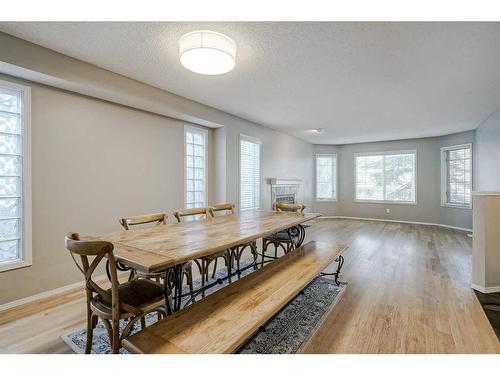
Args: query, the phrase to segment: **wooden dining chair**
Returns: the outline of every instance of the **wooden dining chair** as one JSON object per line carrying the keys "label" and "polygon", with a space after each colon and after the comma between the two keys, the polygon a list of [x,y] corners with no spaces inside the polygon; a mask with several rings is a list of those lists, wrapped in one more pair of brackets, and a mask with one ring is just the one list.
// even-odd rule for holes
{"label": "wooden dining chair", "polygon": [[[209,273],[209,267],[211,263],[217,260],[217,258],[223,258],[228,272],[228,280],[231,284],[231,262],[232,258],[230,249],[203,257],[198,260],[195,260],[200,272],[202,288],[203,289],[208,281]],[[173,213],[179,223],[186,218],[194,218],[208,220],[214,217],[214,210],[210,207],[202,207],[198,208],[193,208],[178,210]],[[205,291],[202,289],[202,297],[205,297]],[[215,268],[213,274],[215,276]]]}
{"label": "wooden dining chair", "polygon": [[[168,217],[167,213],[155,213],[157,214],[152,214],[132,216],[121,218],[119,221],[125,230],[129,230],[131,226],[151,224],[154,223],[157,225],[165,225]],[[167,269],[163,269],[153,273],[145,273],[137,270],[133,270],[134,274],[134,278],[141,278],[152,279],[158,282],[164,282]],[[186,281],[193,301],[194,303],[194,293],[192,269],[192,262],[190,261],[184,263],[182,268],[183,274],[182,281],[186,276]],[[163,284],[167,289],[171,286]]]}
{"label": "wooden dining chair", "polygon": [[[84,276],[86,289],[87,323],[87,337],[85,353],[91,353],[93,332],[100,317],[108,333],[113,353],[118,353],[123,339],[129,335],[135,323],[140,321],[142,328],[145,328],[145,315],[155,311],[165,318],[166,312],[163,307],[168,298],[165,298],[164,289],[157,283],[148,279],[138,279],[119,284],[117,273],[117,263],[113,253],[113,244],[105,241],[80,241],[78,233],[69,233],[65,238],[65,245],[76,265]],[[111,288],[104,289],[94,281],[93,276],[99,265],[106,257],[109,263]],[[127,323],[121,334],[119,328],[120,320],[127,320]]]}
{"label": "wooden dining chair", "polygon": [[[249,248],[253,258],[254,268],[255,271],[257,268],[257,246],[256,241],[251,241],[251,242],[241,245],[235,247],[231,249],[232,262],[234,261],[236,264],[236,270],[238,274],[238,280],[241,275],[241,269],[240,264],[241,258],[245,249]],[[215,216],[222,214],[223,215],[230,215],[234,214],[235,210],[235,204],[231,203],[225,203],[212,206],[212,210]],[[214,278],[217,267],[217,257],[215,260],[212,278]]]}
{"label": "wooden dining chair", "polygon": [[[268,246],[272,244],[274,247],[274,258],[278,258],[278,248],[281,248],[285,254],[294,249],[295,247],[295,243],[286,230],[284,230],[269,236],[263,237],[262,242],[262,250],[261,267],[264,263],[264,259],[266,256],[265,254],[268,248]],[[275,202],[273,205],[273,210],[279,212],[283,211],[294,212],[303,214],[306,207],[302,204],[293,204],[289,203]]]}

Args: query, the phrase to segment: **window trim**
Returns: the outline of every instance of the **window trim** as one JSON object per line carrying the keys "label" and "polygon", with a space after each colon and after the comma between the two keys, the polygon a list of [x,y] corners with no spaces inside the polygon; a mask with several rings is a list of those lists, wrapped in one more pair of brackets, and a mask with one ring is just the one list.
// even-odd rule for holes
{"label": "window trim", "polygon": [[[315,179],[314,183],[315,189],[315,201],[319,203],[324,202],[338,202],[338,154],[336,153],[316,153],[315,158]],[[335,164],[334,187],[335,197],[333,198],[318,198],[317,195],[317,185],[318,179],[317,162],[318,156],[326,156],[333,157],[335,160]]]}
{"label": "window trim", "polygon": [[[239,211],[249,211],[253,210],[257,211],[261,209],[262,203],[262,159],[262,141],[258,138],[253,137],[240,133],[238,140],[238,180],[239,178],[238,185],[239,189],[238,190],[238,207]],[[241,187],[242,189],[241,182],[241,140],[247,140],[251,142],[257,143],[259,146],[259,172],[260,172],[258,188],[259,190],[259,199],[258,206],[253,208],[249,208],[241,209]]]}
{"label": "window trim", "polygon": [[0,86],[10,89],[22,92],[22,130],[23,134],[22,155],[21,154],[22,162],[22,211],[21,220],[22,224],[21,243],[21,250],[22,254],[20,258],[12,261],[0,263],[0,273],[26,267],[32,266],[32,198],[31,175],[31,87],[3,80],[0,80]]}
{"label": "window trim", "polygon": [[[473,146],[472,142],[467,143],[441,147],[440,153],[441,167],[441,207],[452,208],[468,209],[472,209],[472,190],[474,177],[473,176]],[[471,191],[471,199],[469,205],[455,204],[447,202],[446,196],[447,190],[447,165],[445,157],[446,151],[464,148],[469,147],[471,156],[470,159],[470,163],[471,181],[470,185]]]}
{"label": "window trim", "polygon": [[[418,184],[418,154],[416,149],[411,149],[407,150],[401,150],[372,152],[354,153],[353,156],[354,178],[354,190],[353,194],[355,203],[369,203],[380,204],[403,205],[407,205],[416,206],[418,203],[418,196],[417,192]],[[356,157],[361,156],[377,156],[396,155],[400,154],[414,154],[414,178],[415,184],[414,188],[415,192],[414,197],[414,201],[402,201],[380,200],[374,200],[358,199],[356,198],[357,182]],[[385,195],[385,183],[384,185],[384,197]]]}
{"label": "window trim", "polygon": [[209,137],[208,129],[200,127],[189,125],[184,125],[183,142],[183,157],[184,161],[183,184],[183,205],[186,209],[187,201],[186,203],[187,181],[187,176],[186,169],[187,171],[186,150],[186,134],[189,130],[203,133],[205,138],[205,159],[204,157],[205,164],[204,168],[205,172],[205,190],[204,194],[205,206],[209,206],[208,199],[208,159]]}

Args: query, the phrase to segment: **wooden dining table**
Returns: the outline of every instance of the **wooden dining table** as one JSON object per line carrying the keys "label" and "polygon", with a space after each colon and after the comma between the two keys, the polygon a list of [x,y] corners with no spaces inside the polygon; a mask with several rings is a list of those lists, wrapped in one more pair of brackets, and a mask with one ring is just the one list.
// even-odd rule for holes
{"label": "wooden dining table", "polygon": [[264,237],[289,228],[296,227],[321,215],[310,213],[249,211],[238,214],[217,216],[209,219],[183,222],[130,230],[121,230],[109,233],[81,236],[86,240],[102,240],[111,242],[114,246],[114,256],[120,263],[143,272],[150,273],[206,256]]}
{"label": "wooden dining table", "polygon": [[298,247],[303,240],[306,233],[302,224],[321,215],[312,213],[249,211],[245,211],[238,214],[217,216],[208,219],[169,224],[131,230],[122,230],[109,233],[80,236],[85,240],[102,240],[110,242],[114,245],[114,256],[120,265],[147,273],[179,268],[176,272],[181,273],[180,266],[188,261],[215,254],[275,233],[280,231],[287,230],[291,238],[295,238]]}

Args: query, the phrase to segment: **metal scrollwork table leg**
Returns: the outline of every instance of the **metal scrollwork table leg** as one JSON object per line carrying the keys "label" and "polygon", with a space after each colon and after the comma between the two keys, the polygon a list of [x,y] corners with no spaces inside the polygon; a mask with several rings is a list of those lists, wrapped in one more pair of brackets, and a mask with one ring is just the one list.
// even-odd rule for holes
{"label": "metal scrollwork table leg", "polygon": [[323,272],[319,275],[324,276],[334,276],[334,280],[336,284],[336,285],[340,285],[340,282],[338,281],[341,269],[342,269],[344,262],[345,261],[343,256],[341,255],[339,255],[335,260],[338,264],[337,263],[337,268],[336,272],[331,273],[325,272]]}

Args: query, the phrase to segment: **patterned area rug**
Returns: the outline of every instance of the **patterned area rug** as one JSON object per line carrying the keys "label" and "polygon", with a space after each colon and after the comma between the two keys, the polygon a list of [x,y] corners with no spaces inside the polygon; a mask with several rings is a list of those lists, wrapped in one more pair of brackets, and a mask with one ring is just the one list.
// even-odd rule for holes
{"label": "patterned area rug", "polygon": [[[246,354],[292,354],[298,352],[307,342],[325,316],[338,302],[346,289],[347,283],[342,283],[338,286],[331,279],[324,277],[318,277],[300,294],[273,318],[267,324],[264,331],[259,332],[242,347],[239,352]],[[101,321],[94,330],[92,352],[96,354],[104,354],[111,353],[111,347],[108,335]],[[62,336],[62,340],[76,353],[84,353],[86,338],[86,327]],[[152,324],[157,321],[156,313],[146,315],[146,326]],[[212,293],[226,284],[216,286],[207,291],[207,295]],[[136,334],[140,329],[140,325],[136,324],[132,332]],[[215,278],[224,276],[224,271],[220,269]],[[195,279],[195,288],[199,287],[200,281]],[[119,353],[128,354],[126,350],[122,348]],[[121,329],[125,327],[125,322],[121,321]],[[246,273],[251,273],[249,269]]]}

